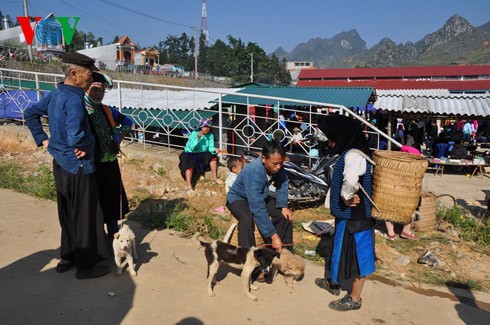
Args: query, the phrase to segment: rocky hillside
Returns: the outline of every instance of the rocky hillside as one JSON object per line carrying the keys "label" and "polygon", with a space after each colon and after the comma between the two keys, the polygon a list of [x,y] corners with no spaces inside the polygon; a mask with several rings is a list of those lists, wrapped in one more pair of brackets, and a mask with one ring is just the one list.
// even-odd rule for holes
{"label": "rocky hillside", "polygon": [[361,38],[356,30],[340,33],[329,39],[316,38],[297,45],[289,54],[280,48],[274,52],[281,60],[284,56],[287,60],[294,61],[301,60],[314,61],[316,67],[354,67],[358,66],[377,67],[383,67],[413,65],[442,65],[465,64],[476,64],[489,63],[490,57],[490,21],[479,27],[474,27],[464,18],[456,14],[449,18],[441,28],[418,41],[397,44],[387,37],[383,39],[369,49],[366,48],[366,42]]}
{"label": "rocky hillside", "polygon": [[[314,61],[316,66],[341,66],[347,58],[367,51],[366,43],[359,35],[356,29],[340,33],[329,39],[315,38],[310,40],[306,43],[302,43],[296,46],[293,51],[284,55],[289,61]],[[276,50],[274,53],[280,58],[281,52]]]}

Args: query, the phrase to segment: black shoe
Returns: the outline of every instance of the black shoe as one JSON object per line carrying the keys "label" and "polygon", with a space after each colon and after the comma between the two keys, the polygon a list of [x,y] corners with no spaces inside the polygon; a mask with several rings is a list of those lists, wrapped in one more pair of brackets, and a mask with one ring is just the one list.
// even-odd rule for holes
{"label": "black shoe", "polygon": [[358,302],[354,302],[349,294],[346,294],[344,297],[338,300],[330,302],[329,305],[330,308],[339,311],[359,310],[361,308],[362,304],[362,300],[361,298]]}
{"label": "black shoe", "polygon": [[315,284],[321,288],[326,290],[333,295],[338,296],[339,296],[341,291],[340,286],[332,283],[329,279],[327,280],[323,278],[316,278],[315,280]]}
{"label": "black shoe", "polygon": [[63,273],[67,271],[72,267],[75,266],[75,262],[73,261],[66,261],[65,263],[61,263],[61,262],[57,264],[56,268],[56,272],[61,273]]}
{"label": "black shoe", "polygon": [[85,279],[101,277],[107,275],[110,271],[110,270],[109,266],[105,265],[101,266],[94,266],[94,268],[90,270],[86,271],[77,271],[75,275],[77,279]]}

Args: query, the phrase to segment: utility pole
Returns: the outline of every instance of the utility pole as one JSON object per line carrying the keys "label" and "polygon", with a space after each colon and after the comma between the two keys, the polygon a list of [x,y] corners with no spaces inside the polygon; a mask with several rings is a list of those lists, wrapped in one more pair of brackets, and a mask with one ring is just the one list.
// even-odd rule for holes
{"label": "utility pole", "polygon": [[195,46],[194,52],[195,64],[195,68],[194,79],[197,79],[198,77],[198,73],[197,66],[198,68],[197,61],[197,43],[198,45],[197,38],[197,27],[193,27],[194,32]]}
{"label": "utility pole", "polygon": [[[23,0],[24,12],[24,16],[26,17],[30,16],[28,15],[27,0]],[[30,45],[28,45],[28,50],[29,58],[31,62],[33,61],[32,52],[32,46]]]}
{"label": "utility pole", "polygon": [[252,84],[254,79],[253,70],[253,53],[251,53],[251,69],[250,80]]}

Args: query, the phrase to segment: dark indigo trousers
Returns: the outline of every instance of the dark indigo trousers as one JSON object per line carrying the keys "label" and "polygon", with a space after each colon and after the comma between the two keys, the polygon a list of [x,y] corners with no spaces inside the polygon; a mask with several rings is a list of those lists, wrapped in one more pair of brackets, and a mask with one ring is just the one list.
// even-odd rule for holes
{"label": "dark indigo trousers", "polygon": [[99,204],[95,174],[84,174],[81,166],[77,174],[72,174],[66,171],[53,159],[53,173],[56,185],[58,213],[61,230],[61,237],[60,258],[75,261],[77,265],[77,269],[81,271],[89,270],[94,267],[96,263],[107,256],[107,247],[105,238],[103,214]]}

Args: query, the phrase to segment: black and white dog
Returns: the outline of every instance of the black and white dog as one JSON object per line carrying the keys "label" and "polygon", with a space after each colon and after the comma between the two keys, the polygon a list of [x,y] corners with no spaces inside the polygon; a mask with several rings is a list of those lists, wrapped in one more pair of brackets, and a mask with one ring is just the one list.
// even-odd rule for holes
{"label": "black and white dog", "polygon": [[243,268],[241,275],[243,290],[246,296],[254,301],[259,299],[250,293],[250,290],[257,290],[257,288],[251,284],[251,276],[256,266],[262,273],[267,274],[270,270],[273,259],[280,256],[276,251],[268,248],[260,248],[253,247],[251,248],[237,247],[218,240],[209,243],[200,241],[201,245],[205,248],[205,255],[208,265],[207,289],[210,296],[215,296],[213,289],[213,283],[220,264],[224,262],[238,268]]}

